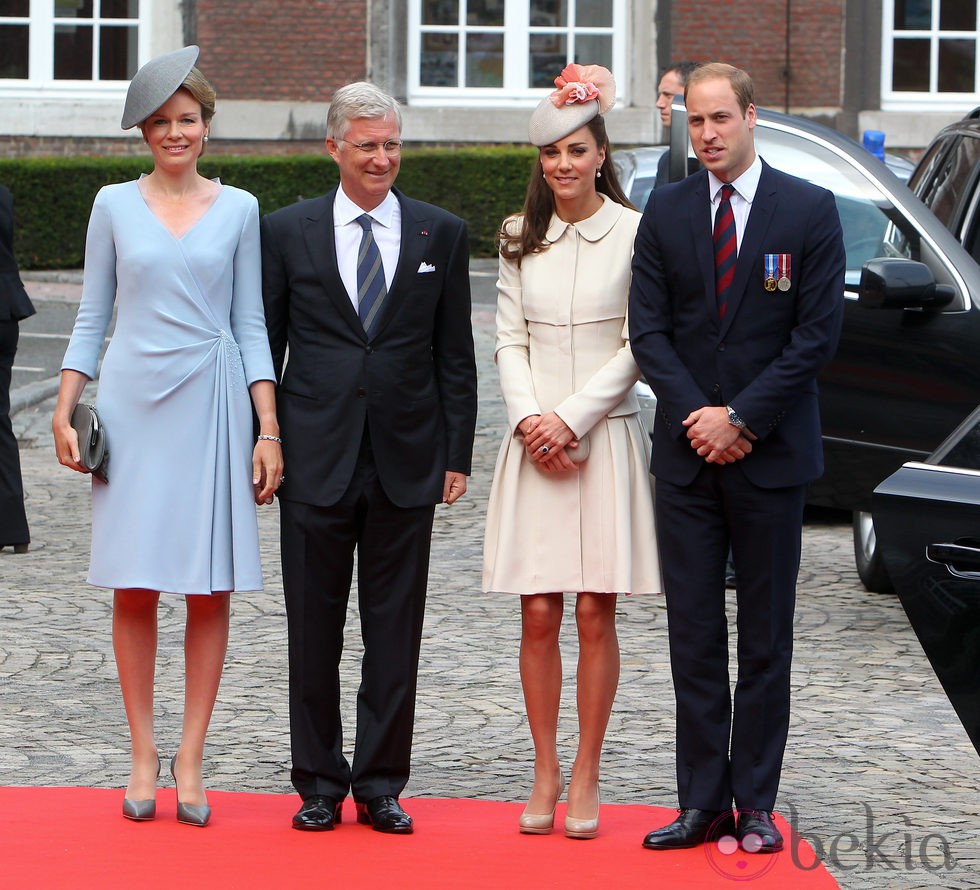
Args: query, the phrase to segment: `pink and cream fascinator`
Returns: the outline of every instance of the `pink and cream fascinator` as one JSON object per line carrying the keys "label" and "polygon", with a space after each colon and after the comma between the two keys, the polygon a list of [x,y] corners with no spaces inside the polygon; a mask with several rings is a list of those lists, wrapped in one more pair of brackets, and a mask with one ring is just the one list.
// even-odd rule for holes
{"label": "pink and cream fascinator", "polygon": [[581,65],[573,63],[566,66],[555,80],[556,90],[540,102],[532,114],[529,124],[529,141],[536,146],[549,145],[563,138],[586,124],[597,115],[607,112],[615,103],[615,82],[610,70],[598,65]]}

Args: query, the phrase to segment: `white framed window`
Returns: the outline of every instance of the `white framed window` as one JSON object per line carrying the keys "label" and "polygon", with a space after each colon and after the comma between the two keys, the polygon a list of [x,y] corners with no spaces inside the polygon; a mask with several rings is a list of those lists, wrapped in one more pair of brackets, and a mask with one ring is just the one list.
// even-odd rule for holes
{"label": "white framed window", "polygon": [[148,27],[150,0],[0,0],[0,92],[18,88],[60,88],[70,91],[102,84],[120,85],[129,81],[138,69]]}
{"label": "white framed window", "polygon": [[625,82],[626,41],[628,8],[627,0],[409,0],[408,77],[410,104],[467,104],[477,100],[489,105],[524,100],[531,104],[554,87],[553,80],[568,63],[599,64],[621,74],[621,82]]}
{"label": "white framed window", "polygon": [[882,81],[882,110],[911,109],[945,111],[967,110],[980,102],[980,0],[883,0]]}

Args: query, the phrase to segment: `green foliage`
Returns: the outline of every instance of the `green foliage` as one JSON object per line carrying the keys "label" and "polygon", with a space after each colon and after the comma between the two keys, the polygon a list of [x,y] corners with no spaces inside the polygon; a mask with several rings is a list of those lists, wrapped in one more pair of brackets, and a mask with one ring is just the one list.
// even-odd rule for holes
{"label": "green foliage", "polygon": [[[152,169],[149,157],[92,158],[59,158],[0,159],[0,181],[10,188],[15,201],[15,251],[21,270],[79,268],[83,265],[85,233],[92,202],[102,185],[130,180]],[[495,235],[501,219],[521,208],[535,153],[531,148],[498,146],[450,149],[411,149],[404,154],[396,186],[409,196],[441,206],[468,221],[471,251],[474,256],[494,256]],[[301,199],[321,195],[338,183],[337,167],[327,154],[270,156],[207,155],[200,161],[200,173],[252,192],[258,199],[263,214]]]}

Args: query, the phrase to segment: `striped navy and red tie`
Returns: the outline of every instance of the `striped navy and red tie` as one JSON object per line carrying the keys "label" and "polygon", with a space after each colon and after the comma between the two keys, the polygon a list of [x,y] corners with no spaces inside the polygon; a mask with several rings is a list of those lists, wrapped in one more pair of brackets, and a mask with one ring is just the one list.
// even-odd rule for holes
{"label": "striped navy and red tie", "polygon": [[721,198],[716,212],[713,231],[716,294],[719,317],[723,319],[726,309],[728,293],[734,277],[737,254],[737,240],[735,222],[730,200],[735,188],[730,184],[724,184],[720,190]]}

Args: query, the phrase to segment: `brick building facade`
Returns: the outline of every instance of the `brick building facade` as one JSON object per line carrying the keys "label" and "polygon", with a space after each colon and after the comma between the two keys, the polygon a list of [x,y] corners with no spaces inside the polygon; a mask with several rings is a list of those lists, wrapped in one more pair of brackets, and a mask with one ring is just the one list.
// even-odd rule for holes
{"label": "brick building facade", "polygon": [[841,62],[844,50],[844,2],[840,0],[809,0],[789,5],[783,0],[756,0],[750,3],[726,4],[724,30],[711,29],[710,44],[706,44],[704,23],[717,17],[719,4],[710,0],[677,0],[672,6],[671,55],[678,58],[702,59],[709,56],[725,59],[750,72],[755,83],[758,104],[772,108],[838,109],[843,103]]}
{"label": "brick building facade", "polygon": [[207,64],[217,91],[225,99],[298,102],[322,102],[336,86],[365,78],[366,73],[367,5],[361,2],[325,0],[197,0],[190,42],[198,43],[205,50]]}
{"label": "brick building facade", "polygon": [[938,5],[885,0],[607,0],[579,4],[544,0],[492,0],[467,6],[465,0],[154,0],[55,2],[49,0],[10,0],[0,10],[0,155],[141,152],[139,136],[119,131],[118,120],[129,76],[147,59],[190,42],[202,46],[200,66],[216,85],[219,98],[212,151],[288,152],[321,150],[327,104],[335,87],[361,78],[373,79],[405,102],[405,138],[412,143],[524,142],[528,114],[567,59],[605,64],[615,72],[620,96],[607,121],[614,143],[661,142],[662,137],[654,104],[660,69],[672,58],[721,58],[747,69],[756,81],[758,105],[817,118],[857,138],[866,127],[886,131],[889,147],[919,147],[942,125],[980,103],[979,36],[976,7],[929,17],[922,11]]}

